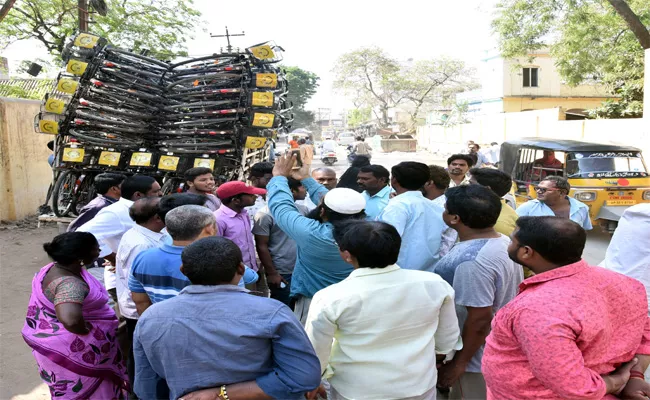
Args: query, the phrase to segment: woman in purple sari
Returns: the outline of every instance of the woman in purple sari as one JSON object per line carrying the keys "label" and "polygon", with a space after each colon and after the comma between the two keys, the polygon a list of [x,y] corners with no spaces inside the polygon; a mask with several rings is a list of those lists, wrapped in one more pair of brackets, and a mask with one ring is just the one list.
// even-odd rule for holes
{"label": "woman in purple sari", "polygon": [[55,262],[44,266],[33,280],[32,291],[25,324],[21,334],[30,347],[38,365],[41,379],[49,386],[52,398],[61,400],[84,399],[126,399],[128,386],[124,361],[116,337],[118,321],[114,312],[108,305],[108,294],[101,284],[82,267],[91,262],[99,256],[99,246],[93,234],[82,232],[63,233],[42,247]]}

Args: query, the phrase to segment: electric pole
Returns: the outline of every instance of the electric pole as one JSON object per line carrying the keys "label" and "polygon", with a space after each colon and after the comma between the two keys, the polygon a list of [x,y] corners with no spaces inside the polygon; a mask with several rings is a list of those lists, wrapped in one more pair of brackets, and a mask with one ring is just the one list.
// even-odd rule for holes
{"label": "electric pole", "polygon": [[229,34],[228,28],[226,25],[225,30],[226,28],[226,34],[224,35],[214,35],[210,34],[211,37],[216,38],[222,37],[226,37],[227,41],[227,52],[230,53],[232,52],[232,46],[230,41],[230,37],[241,36],[245,36],[245,32],[243,30],[241,34]]}

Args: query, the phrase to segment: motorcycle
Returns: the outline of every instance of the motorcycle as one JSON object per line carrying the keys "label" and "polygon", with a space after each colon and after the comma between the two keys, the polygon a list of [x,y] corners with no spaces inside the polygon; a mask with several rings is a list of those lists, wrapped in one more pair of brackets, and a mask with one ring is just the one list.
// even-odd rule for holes
{"label": "motorcycle", "polygon": [[338,161],[336,152],[323,150],[321,148],[321,161],[326,165],[331,166],[336,162]]}
{"label": "motorcycle", "polygon": [[357,155],[353,150],[353,146],[351,145],[347,147],[347,149],[348,153],[347,158],[349,164],[352,165],[354,159],[358,156],[367,158],[369,162],[371,160],[372,156],[371,154],[363,155]]}

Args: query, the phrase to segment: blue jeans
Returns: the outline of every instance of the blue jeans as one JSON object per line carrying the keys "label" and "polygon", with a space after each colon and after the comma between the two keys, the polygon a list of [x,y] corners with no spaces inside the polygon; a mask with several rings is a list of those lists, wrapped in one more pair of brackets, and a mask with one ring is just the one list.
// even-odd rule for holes
{"label": "blue jeans", "polygon": [[291,307],[290,302],[290,294],[291,280],[292,274],[280,274],[287,283],[285,287],[281,288],[278,286],[269,285],[271,294],[271,298],[278,300],[290,307]]}

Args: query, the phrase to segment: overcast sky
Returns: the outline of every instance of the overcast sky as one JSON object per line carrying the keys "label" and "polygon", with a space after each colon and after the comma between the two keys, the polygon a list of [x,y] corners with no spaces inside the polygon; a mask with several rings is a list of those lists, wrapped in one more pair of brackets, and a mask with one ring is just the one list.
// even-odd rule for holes
{"label": "overcast sky", "polygon": [[[489,27],[495,0],[434,0],[429,2],[410,0],[381,1],[358,0],[333,0],[318,3],[310,1],[286,0],[279,2],[252,0],[244,2],[233,1],[195,0],[195,5],[203,14],[205,31],[197,29],[188,49],[191,56],[213,53],[226,44],[225,39],[211,38],[209,34],[224,34],[226,24],[231,33],[239,33],[244,29],[246,37],[232,38],[233,45],[244,47],[271,39],[285,49],[284,64],[297,66],[315,73],[321,77],[319,92],[307,106],[312,109],[331,108],[335,113],[350,106],[342,97],[332,92],[332,70],[338,57],[344,53],[363,46],[379,46],[400,60],[433,58],[440,55],[448,55],[476,64],[486,50],[494,46]],[[23,43],[12,46],[1,54],[14,60],[38,56],[41,51],[38,45]]]}

